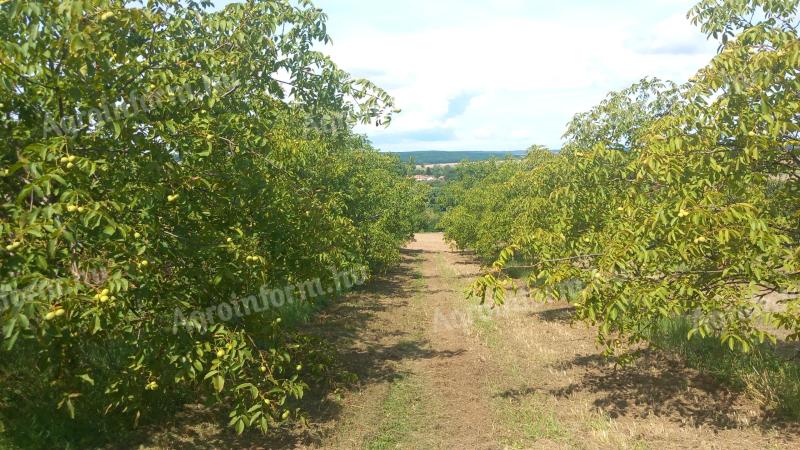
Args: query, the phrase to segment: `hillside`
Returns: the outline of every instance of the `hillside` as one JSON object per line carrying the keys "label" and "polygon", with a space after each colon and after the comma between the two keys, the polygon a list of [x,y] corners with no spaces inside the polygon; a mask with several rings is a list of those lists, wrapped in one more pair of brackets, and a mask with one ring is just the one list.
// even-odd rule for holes
{"label": "hillside", "polygon": [[465,160],[476,161],[487,160],[493,158],[505,158],[509,156],[515,157],[521,157],[526,154],[527,150],[519,150],[515,151],[420,151],[398,152],[392,152],[392,154],[399,156],[403,162],[411,161],[412,157],[415,163],[423,165],[428,164],[440,164],[457,163]]}

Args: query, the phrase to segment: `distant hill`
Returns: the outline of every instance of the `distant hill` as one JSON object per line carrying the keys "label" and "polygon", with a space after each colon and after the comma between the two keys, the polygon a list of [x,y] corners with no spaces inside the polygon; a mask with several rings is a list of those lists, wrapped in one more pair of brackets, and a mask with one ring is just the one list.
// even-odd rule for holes
{"label": "distant hill", "polygon": [[420,151],[398,152],[392,152],[392,154],[397,155],[402,161],[406,162],[413,158],[416,164],[422,165],[433,164],[444,164],[461,162],[465,160],[476,161],[488,160],[494,157],[501,159],[511,156],[516,158],[524,156],[527,152],[526,150],[521,150],[517,151]]}

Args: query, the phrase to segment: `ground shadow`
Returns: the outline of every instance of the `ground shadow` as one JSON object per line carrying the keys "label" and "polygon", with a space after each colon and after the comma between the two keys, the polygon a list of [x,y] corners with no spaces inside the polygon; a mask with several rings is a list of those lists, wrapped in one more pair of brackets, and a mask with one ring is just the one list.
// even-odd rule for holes
{"label": "ground shadow", "polygon": [[[580,368],[583,375],[579,381],[562,388],[549,390],[548,393],[557,397],[567,397],[580,392],[591,392],[597,396],[593,404],[612,418],[628,417],[640,419],[655,416],[678,423],[709,427],[718,430],[736,428],[742,425],[737,419],[737,411],[740,417],[744,411],[753,407],[752,402],[742,393],[721,385],[710,377],[687,367],[678,360],[654,351],[648,351],[633,365],[625,367],[617,366],[601,355],[581,355],[568,362],[558,364],[553,367],[558,370]],[[759,425],[765,429],[774,429],[777,423],[766,415]]]}
{"label": "ground shadow", "polygon": [[547,322],[566,324],[574,323],[575,307],[573,306],[567,306],[556,308],[537,311],[529,313],[529,317],[538,319]]}
{"label": "ground shadow", "polygon": [[536,388],[528,386],[523,386],[523,387],[505,390],[494,394],[492,398],[500,398],[504,399],[509,400],[519,401],[526,397],[532,396],[542,391]]}

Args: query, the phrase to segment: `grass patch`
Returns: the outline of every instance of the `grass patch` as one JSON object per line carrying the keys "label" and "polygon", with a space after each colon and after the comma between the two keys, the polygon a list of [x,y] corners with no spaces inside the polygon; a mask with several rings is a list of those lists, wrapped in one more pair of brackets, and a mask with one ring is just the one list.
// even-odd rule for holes
{"label": "grass patch", "polygon": [[415,267],[411,273],[411,288],[416,291],[413,297],[415,301],[422,300],[424,297],[424,291],[427,284],[422,273],[421,268],[421,263]]}
{"label": "grass patch", "polygon": [[498,327],[494,317],[483,308],[477,308],[470,311],[474,311],[472,325],[474,331],[487,347],[494,350],[500,347],[502,343],[497,333]]}
{"label": "grass patch", "polygon": [[[403,448],[403,444],[411,441],[411,437],[421,430],[430,412],[430,407],[423,402],[425,398],[422,381],[413,375],[404,375],[392,382],[381,407],[381,417],[377,432],[368,438],[364,448],[374,450]],[[413,269],[410,282],[412,290],[416,291],[412,298],[413,302],[417,304],[424,300],[424,289],[427,283],[422,273],[422,263],[417,263]],[[416,342],[421,341],[424,336],[424,328],[413,329],[412,340],[399,343],[398,348],[402,354],[404,347],[414,348]]]}
{"label": "grass patch", "polygon": [[613,423],[612,419],[604,412],[600,411],[591,414],[587,420],[586,418],[586,423],[591,430],[595,432],[602,433],[606,433],[610,430]]}
{"label": "grass patch", "polygon": [[694,335],[691,340],[687,340],[687,334],[692,327],[688,319],[682,318],[661,321],[651,336],[651,342],[657,347],[677,354],[683,358],[688,365],[710,375],[718,381],[735,389],[744,391],[761,403],[765,408],[774,410],[777,414],[787,419],[800,420],[800,364],[777,355],[774,347],[766,344],[758,347],[746,354],[732,351],[717,339],[711,336],[703,338]]}
{"label": "grass patch", "polygon": [[426,409],[423,405],[423,395],[421,382],[417,379],[412,377],[406,377],[396,381],[391,385],[387,397],[382,404],[382,412],[383,418],[377,434],[370,439],[365,448],[373,450],[402,448],[401,444],[409,441],[409,437],[420,430],[426,415]]}
{"label": "grass patch", "polygon": [[445,258],[443,254],[439,253],[435,256],[435,262],[438,272],[445,278],[452,279],[458,277],[458,273],[448,262]]}
{"label": "grass patch", "polygon": [[563,441],[568,437],[568,433],[548,404],[547,399],[539,395],[531,395],[521,399],[502,399],[495,402],[495,411],[513,437],[506,437],[505,444],[514,448],[528,448],[530,444],[542,440]]}

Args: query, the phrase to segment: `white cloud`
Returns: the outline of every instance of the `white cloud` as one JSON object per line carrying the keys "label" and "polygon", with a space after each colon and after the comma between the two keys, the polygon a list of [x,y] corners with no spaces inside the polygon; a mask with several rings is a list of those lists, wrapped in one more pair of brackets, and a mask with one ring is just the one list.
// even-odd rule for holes
{"label": "white cloud", "polygon": [[[404,10],[376,7],[374,2],[350,0],[331,9],[329,21],[335,45],[324,48],[341,67],[358,75],[365,75],[396,97],[397,104],[403,111],[388,130],[363,128],[383,150],[458,149],[521,149],[535,143],[558,147],[565,125],[572,115],[596,104],[611,90],[623,88],[648,75],[683,82],[710,59],[716,46],[684,19],[691,2],[679,1],[636,2],[628,5],[576,2],[573,9],[562,3],[557,11],[539,15],[529,2],[510,0],[499,2],[422,2],[414,0],[401,4]],[[451,101],[468,92],[472,95],[462,114],[446,118]],[[397,14],[395,23],[379,28],[387,19],[381,13]],[[347,13],[348,7],[364,15],[362,21]],[[452,138],[441,139],[449,129]]]}

